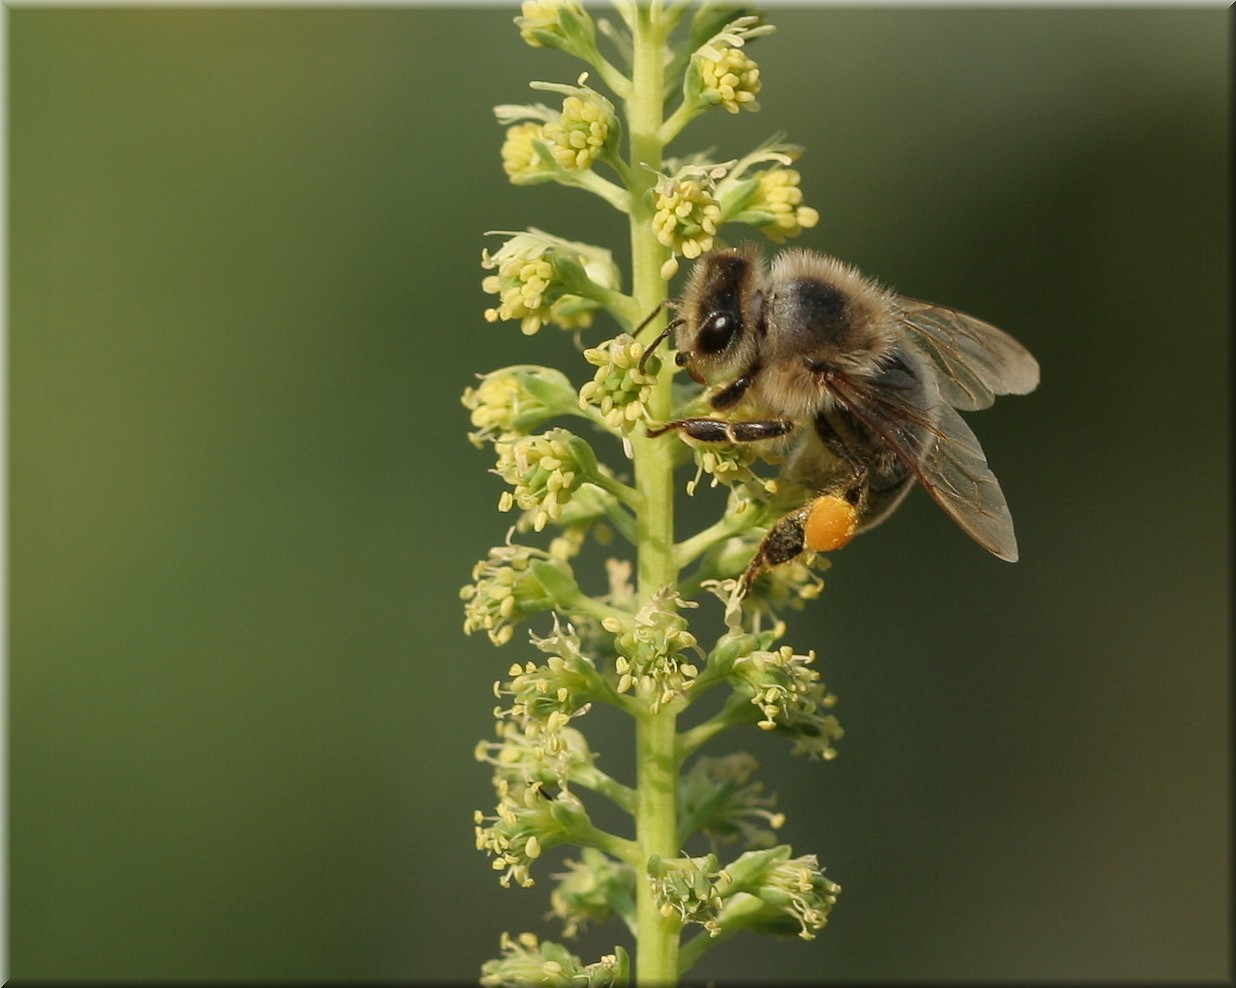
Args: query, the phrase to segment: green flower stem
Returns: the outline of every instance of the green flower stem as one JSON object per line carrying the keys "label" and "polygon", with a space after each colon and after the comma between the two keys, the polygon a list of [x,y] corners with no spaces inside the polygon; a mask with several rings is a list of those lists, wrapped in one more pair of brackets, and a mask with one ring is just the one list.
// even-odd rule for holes
{"label": "green flower stem", "polygon": [[[628,189],[635,187],[634,173],[639,170],[639,162],[635,160],[634,164],[628,164],[619,154],[613,154],[604,159],[607,164],[611,166],[620,177]],[[629,213],[629,201],[627,207],[621,210]]]}
{"label": "green flower stem", "polygon": [[559,183],[565,186],[573,186],[587,190],[597,195],[620,212],[627,213],[629,208],[629,194],[626,190],[597,174],[592,169],[569,171],[559,169],[557,176]]}
{"label": "green flower stem", "polygon": [[713,524],[674,546],[674,560],[676,565],[681,568],[692,562],[714,545],[728,538],[751,529],[760,519],[753,514],[751,506],[739,511],[727,514]]}
{"label": "green flower stem", "polygon": [[639,316],[638,310],[634,299],[620,292],[609,289],[594,282],[582,294],[601,304],[626,328],[634,325]]}
{"label": "green flower stem", "polygon": [[640,491],[621,482],[600,470],[591,472],[588,476],[588,480],[606,492],[611,494],[621,502],[634,510],[639,511],[645,500]]}
{"label": "green flower stem", "polygon": [[[633,33],[632,90],[626,105],[629,131],[631,196],[630,223],[633,294],[643,312],[660,311],[645,329],[645,341],[654,338],[665,325],[666,284],[660,273],[669,251],[655,238],[651,190],[662,161],[663,143],[658,135],[662,126],[666,27],[659,2],[651,6],[623,5]],[[674,859],[681,853],[677,840],[677,807],[676,710],[667,704],[654,713],[646,709],[637,719],[637,795],[636,832],[639,849],[636,913],[638,937],[635,976],[637,984],[666,985],[677,981],[680,924],[674,916],[662,916],[646,876],[651,858]],[[647,602],[658,589],[677,585],[677,569],[673,555],[673,476],[675,443],[636,435],[631,439],[637,484],[645,499],[639,516],[638,589],[640,599]],[[650,413],[661,420],[670,417],[672,366],[667,360],[661,368],[649,402]]]}
{"label": "green flower stem", "polygon": [[664,145],[668,145],[682,130],[686,125],[700,113],[700,108],[698,104],[690,103],[684,99],[672,114],[665,121],[659,131],[659,137]]}
{"label": "green flower stem", "polygon": [[631,88],[631,82],[625,75],[594,48],[583,54],[590,65],[596,70],[602,81],[615,95],[622,99],[628,98]]}
{"label": "green flower stem", "polygon": [[680,761],[687,759],[712,738],[726,730],[737,725],[755,723],[759,717],[759,710],[743,697],[733,697],[726,705],[724,709],[709,719],[682,733],[677,739],[677,756]]}
{"label": "green flower stem", "polygon": [[[649,166],[639,177],[640,187],[633,191],[630,219],[634,296],[642,311],[659,310],[644,330],[646,340],[654,339],[664,327],[667,287],[659,272],[669,252],[655,237],[650,191],[654,182],[654,170],[660,167],[663,148],[656,135],[660,122],[661,57],[664,40],[655,24],[650,24],[648,11],[641,8],[639,29],[635,32],[635,94],[628,107],[632,159]],[[631,437],[638,485],[645,499],[640,518],[639,588],[642,600],[663,586],[675,586],[677,573],[673,557],[673,472],[677,444],[638,435]],[[668,420],[671,415],[672,362],[664,361],[648,404],[653,419]]]}
{"label": "green flower stem", "polygon": [[680,924],[675,915],[663,916],[658,908],[647,873],[649,861],[655,857],[670,860],[678,856],[676,799],[679,762],[674,755],[676,736],[676,716],[669,708],[663,708],[656,713],[645,712],[637,721],[637,795],[636,826],[639,857],[634,864],[638,877],[636,886],[638,946],[636,958],[636,983],[643,985],[665,985],[674,983],[677,977]]}
{"label": "green flower stem", "polygon": [[638,842],[626,839],[599,829],[590,823],[576,822],[572,827],[569,835],[570,841],[581,846],[591,846],[635,867],[640,867],[640,855]]}
{"label": "green flower stem", "polygon": [[687,940],[680,949],[679,962],[679,973],[685,973],[711,948],[728,939],[742,928],[735,926],[724,926],[715,937],[707,933],[701,933]]}
{"label": "green flower stem", "polygon": [[571,769],[570,781],[605,797],[621,809],[633,815],[636,808],[636,792],[630,787],[624,785],[594,766]]}
{"label": "green flower stem", "polygon": [[606,516],[613,525],[618,533],[631,544],[635,544],[638,538],[637,525],[636,519],[618,503],[606,503]]}
{"label": "green flower stem", "polygon": [[[564,593],[556,587],[556,601],[560,608],[571,613],[584,615],[594,618],[600,623],[607,620],[619,622],[624,628],[631,623],[631,614],[625,610],[611,606],[586,595],[576,584],[570,593]],[[611,702],[625,707],[628,699],[614,692]],[[604,682],[603,678],[598,675],[598,681]]]}

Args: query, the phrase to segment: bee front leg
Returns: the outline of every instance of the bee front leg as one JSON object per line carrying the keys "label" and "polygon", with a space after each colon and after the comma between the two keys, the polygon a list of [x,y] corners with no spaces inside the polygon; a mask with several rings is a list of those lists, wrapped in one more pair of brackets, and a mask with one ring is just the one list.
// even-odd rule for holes
{"label": "bee front leg", "polygon": [[724,420],[700,417],[671,421],[661,426],[648,428],[647,436],[654,437],[672,430],[681,432],[700,442],[721,442],[744,443],[785,437],[796,429],[796,424],[788,419],[730,422]]}

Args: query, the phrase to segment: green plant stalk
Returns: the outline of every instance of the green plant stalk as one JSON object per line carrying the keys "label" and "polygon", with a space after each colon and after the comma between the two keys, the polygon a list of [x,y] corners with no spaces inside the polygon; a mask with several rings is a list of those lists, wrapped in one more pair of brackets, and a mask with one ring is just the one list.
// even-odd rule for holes
{"label": "green plant stalk", "polygon": [[[657,6],[638,8],[635,20],[631,94],[627,107],[632,171],[639,184],[632,189],[630,219],[633,295],[643,312],[652,312],[664,306],[668,289],[660,271],[669,251],[655,238],[650,194],[655,172],[661,166],[663,147],[659,134],[663,120],[665,30]],[[637,717],[637,780],[636,835],[643,871],[653,856],[669,860],[678,856],[676,803],[678,764],[675,753],[676,711],[671,704]],[[675,587],[673,493],[674,445],[639,436],[632,441],[636,486],[646,496],[638,526],[638,592],[643,602],[662,586]],[[676,918],[661,916],[648,881],[642,874],[636,889],[637,942],[635,975],[638,985],[668,985],[677,981],[680,925]],[[661,371],[650,402],[650,414],[663,419],[669,417],[672,368],[668,361]],[[664,327],[665,315],[661,312],[646,329],[649,340]]]}
{"label": "green plant stalk", "polygon": [[[598,309],[607,309],[626,333],[638,331],[643,353],[623,334],[583,354],[596,376],[577,392],[565,374],[549,368],[516,366],[489,374],[463,397],[473,416],[473,442],[493,441],[500,475],[511,484],[499,507],[523,507],[522,527],[541,531],[551,520],[565,531],[547,550],[508,541],[476,566],[473,584],[463,589],[466,631],[485,629],[497,645],[510,641],[514,624],[552,607],[555,634],[531,640],[549,659],[512,665],[510,682],[497,684],[500,741],[479,746],[477,758],[495,765],[496,814],[476,814],[477,845],[490,853],[505,885],[533,885],[531,867],[545,849],[576,843],[588,852],[562,881],[553,903],[568,937],[601,911],[619,915],[634,936],[634,965],[623,946],[587,966],[560,945],[530,934],[503,935],[501,956],[482,967],[484,985],[538,983],[558,972],[562,983],[672,985],[711,944],[742,929],[778,933],[797,925],[808,940],[822,927],[840,888],[823,877],[813,854],[794,858],[789,844],[760,851],[780,825],[756,787],[744,785],[755,761],[742,755],[698,762],[682,788],[682,767],[702,745],[727,728],[756,722],[785,730],[805,753],[828,758],[840,730],[807,656],[775,644],[781,628],[761,631],[765,610],[786,595],[813,596],[819,584],[807,575],[787,573],[751,614],[748,632],[725,582],[715,588],[727,605],[726,632],[707,656],[685,621],[683,591],[732,577],[742,548],[726,540],[771,519],[779,508],[737,464],[696,455],[696,486],[706,471],[717,482],[747,484],[750,500],[735,494],[725,518],[675,545],[675,469],[693,454],[657,425],[709,409],[703,392],[676,409],[671,358],[643,359],[667,324],[668,283],[680,257],[695,258],[712,249],[717,225],[730,220],[755,225],[779,240],[815,223],[819,214],[798,202],[797,149],[774,139],[737,162],[671,161],[664,152],[685,124],[712,106],[757,109],[758,67],[739,48],[771,29],[758,14],[717,10],[692,21],[687,49],[668,59],[668,42],[691,0],[613,0],[625,26],[591,21],[579,2],[528,4],[516,22],[529,45],[561,48],[597,67],[622,106],[587,86],[534,82],[532,87],[564,94],[561,114],[540,104],[496,107],[499,122],[510,123],[503,146],[503,166],[516,184],[552,181],[594,192],[629,216],[630,295],[617,289],[625,280],[610,251],[529,228],[482,257],[485,290],[499,296],[486,321],[517,320],[529,335],[547,324],[578,330]],[[598,702],[614,705],[635,720],[635,784],[624,786],[594,767],[594,755],[571,721]],[[606,518],[635,548],[633,589],[630,560],[607,559],[610,593],[586,598],[571,563],[590,527]],[[622,440],[634,477],[630,487],[603,468],[589,442],[564,428],[535,431],[557,416],[581,416]],[[573,788],[606,795],[635,818],[633,840],[594,827]],[[698,833],[741,836],[751,847],[720,871],[718,856],[684,857],[684,843]],[[729,683],[735,694],[714,717],[679,734],[679,717],[697,695]],[[596,31],[612,39],[630,76],[622,76],[595,50]],[[682,944],[685,923],[704,923],[707,932]],[[612,168],[620,185],[594,174],[595,163]],[[612,674],[594,663],[595,656],[614,658]],[[580,634],[559,621],[585,618]]]}

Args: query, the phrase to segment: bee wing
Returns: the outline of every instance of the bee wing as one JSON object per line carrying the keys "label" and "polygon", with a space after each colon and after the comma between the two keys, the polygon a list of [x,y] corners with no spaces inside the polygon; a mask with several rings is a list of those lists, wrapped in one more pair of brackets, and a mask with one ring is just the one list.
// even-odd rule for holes
{"label": "bee wing", "polygon": [[977,542],[1000,559],[1015,563],[1019,554],[1011,515],[999,483],[987,464],[985,455],[975,435],[962,417],[947,404],[941,403],[934,411],[939,417],[922,464],[919,481],[938,504]]}
{"label": "bee wing", "polygon": [[[927,398],[913,384],[915,376],[903,367],[890,369],[879,383],[840,375],[832,377],[829,388],[851,413],[886,442],[930,495],[969,536],[1000,559],[1015,563],[1019,556],[1011,515],[999,484],[974,433],[953,407],[949,395],[930,392]],[[920,396],[912,401],[906,398],[910,395]]]}
{"label": "bee wing", "polygon": [[1039,384],[1039,365],[1033,356],[1009,334],[992,325],[953,309],[898,296],[901,322],[914,344],[928,356],[937,369],[941,394],[950,405],[961,410],[976,410],[990,407],[996,394],[1027,394]]}

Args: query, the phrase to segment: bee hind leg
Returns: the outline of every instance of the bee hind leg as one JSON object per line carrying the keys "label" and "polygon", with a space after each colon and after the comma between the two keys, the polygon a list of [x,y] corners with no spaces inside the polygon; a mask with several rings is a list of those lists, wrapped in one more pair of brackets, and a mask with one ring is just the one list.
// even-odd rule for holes
{"label": "bee hind leg", "polygon": [[742,597],[749,594],[757,577],[764,569],[791,561],[801,555],[805,547],[804,528],[811,509],[809,505],[791,512],[782,518],[772,527],[761,541],[752,559],[741,577]]}
{"label": "bee hind leg", "polygon": [[865,502],[865,488],[852,488],[819,494],[806,505],[787,514],[771,528],[759,545],[741,580],[743,597],[749,594],[758,575],[766,568],[791,561],[807,550],[818,552],[830,552],[846,546],[856,533],[862,518],[862,507]]}

